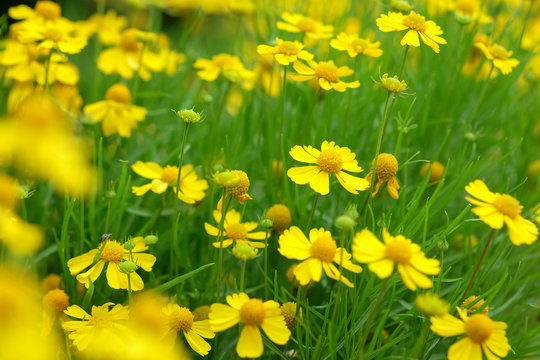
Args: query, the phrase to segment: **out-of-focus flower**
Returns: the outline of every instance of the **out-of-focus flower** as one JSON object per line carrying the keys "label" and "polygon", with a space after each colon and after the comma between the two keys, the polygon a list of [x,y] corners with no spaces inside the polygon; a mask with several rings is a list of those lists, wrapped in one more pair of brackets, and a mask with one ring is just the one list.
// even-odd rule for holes
{"label": "out-of-focus flower", "polygon": [[361,54],[370,57],[376,58],[381,56],[383,52],[380,48],[380,41],[372,42],[368,39],[363,38],[359,38],[357,34],[348,34],[344,32],[338,34],[336,38],[331,40],[330,45],[334,48],[341,51],[346,51],[350,57],[355,57]]}
{"label": "out-of-focus flower", "polygon": [[415,302],[418,309],[428,316],[441,316],[449,313],[450,308],[450,304],[436,294],[429,292],[427,292],[416,297],[416,301]]}
{"label": "out-of-focus flower", "polygon": [[10,17],[16,20],[24,20],[21,22],[31,22],[43,24],[44,23],[54,22],[61,18],[61,9],[60,5],[52,1],[37,1],[33,9],[26,5],[19,5],[12,7],[8,8],[8,13]]}
{"label": "out-of-focus flower", "polygon": [[68,54],[78,54],[87,44],[86,38],[82,36],[72,35],[73,31],[73,24],[67,20],[59,22],[39,24],[41,23],[30,22],[18,28],[18,39],[23,43],[34,43],[38,44],[38,48],[49,49],[49,53],[53,50]]}
{"label": "out-of-focus flower", "polygon": [[382,76],[381,80],[380,85],[381,86],[387,90],[387,91],[395,93],[399,93],[407,89],[407,85],[405,81],[403,80],[400,81],[397,75],[392,77],[391,77],[386,73]]}
{"label": "out-of-focus flower", "polygon": [[214,55],[211,60],[201,58],[197,59],[193,65],[194,68],[199,69],[197,72],[198,77],[206,81],[215,81],[221,73],[227,80],[235,83],[237,82],[249,88],[255,79],[255,72],[246,69],[240,59],[236,56],[221,53],[223,54]]}
{"label": "out-of-focus flower", "polygon": [[266,94],[271,97],[277,97],[280,92],[280,85],[282,80],[282,76],[277,68],[278,67],[274,68],[273,63],[274,59],[273,55],[260,55],[254,68],[254,71],[262,86]]}
{"label": "out-of-focus flower", "polygon": [[510,58],[514,52],[506,50],[503,46],[494,43],[487,46],[483,43],[479,42],[474,45],[479,48],[483,52],[487,59],[492,61],[494,67],[500,70],[502,74],[507,74],[511,73],[514,67],[518,66],[520,62],[516,59]]}
{"label": "out-of-focus flower", "polygon": [[420,174],[423,178],[427,173],[428,171],[431,167],[431,172],[429,182],[431,183],[437,181],[441,179],[444,172],[445,168],[443,164],[437,161],[433,161],[435,162],[426,163],[422,168]]}
{"label": "out-of-focus flower", "polygon": [[277,232],[279,234],[283,234],[283,231],[289,227],[291,223],[291,213],[289,209],[286,205],[280,204],[276,204],[267,209],[265,214],[265,218],[272,220],[272,230]]}
{"label": "out-of-focus flower", "polygon": [[463,234],[458,234],[453,238],[452,243],[454,247],[458,250],[461,250],[462,248],[469,249],[476,247],[478,245],[478,241],[476,237],[477,236],[471,235],[464,238]]}
{"label": "out-of-focus flower", "polygon": [[97,33],[99,41],[104,45],[109,46],[118,44],[121,40],[121,33],[125,28],[127,24],[127,18],[123,16],[118,16],[114,10],[108,10],[106,14],[103,15],[99,14],[95,14],[90,17],[87,21],[93,24]]}
{"label": "out-of-focus flower", "polygon": [[272,55],[279,64],[286,66],[294,62],[298,59],[307,60],[313,60],[313,54],[311,54],[305,50],[303,50],[304,46],[301,42],[297,41],[285,41],[276,37],[277,46],[262,45],[258,45],[257,52],[262,55]]}
{"label": "out-of-focus flower", "polygon": [[348,88],[356,88],[360,86],[358,79],[352,82],[345,82],[340,79],[342,77],[353,75],[354,71],[346,66],[337,67],[332,60],[326,61],[322,61],[318,63],[311,60],[307,60],[308,66],[297,60],[293,65],[294,68],[299,74],[291,74],[290,79],[297,81],[305,81],[313,79],[317,80],[319,86],[325,90],[329,90],[333,89],[339,92],[343,92]]}
{"label": "out-of-focus flower", "polygon": [[[486,302],[482,299],[478,300],[478,296],[469,296],[462,302],[461,307],[467,309],[469,315],[478,311],[485,303]],[[488,315],[489,311],[489,307],[485,306],[482,311],[483,314]],[[473,306],[471,304],[474,302]]]}
{"label": "out-of-focus flower", "polygon": [[277,21],[277,28],[288,32],[297,33],[304,33],[306,37],[313,40],[332,38],[334,28],[330,25],[326,25],[309,17],[299,14],[292,14],[285,11],[281,16],[283,21]]}

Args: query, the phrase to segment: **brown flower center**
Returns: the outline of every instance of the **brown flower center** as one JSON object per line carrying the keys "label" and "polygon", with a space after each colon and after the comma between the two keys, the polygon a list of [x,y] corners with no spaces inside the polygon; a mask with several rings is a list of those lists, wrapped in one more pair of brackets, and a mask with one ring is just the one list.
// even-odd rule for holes
{"label": "brown flower center", "polygon": [[177,332],[182,331],[186,331],[191,330],[194,320],[194,316],[188,308],[182,307],[175,307],[174,311],[169,315],[169,327]]}
{"label": "brown flower center", "polygon": [[385,181],[392,179],[396,174],[398,170],[398,162],[396,158],[391,154],[383,153],[378,156],[377,160],[376,171],[377,177],[382,180]]}
{"label": "brown flower center", "polygon": [[136,52],[139,50],[140,46],[139,42],[137,40],[136,34],[136,30],[132,29],[127,29],[129,30],[126,30],[122,33],[120,42],[120,46],[124,51],[129,52]]}

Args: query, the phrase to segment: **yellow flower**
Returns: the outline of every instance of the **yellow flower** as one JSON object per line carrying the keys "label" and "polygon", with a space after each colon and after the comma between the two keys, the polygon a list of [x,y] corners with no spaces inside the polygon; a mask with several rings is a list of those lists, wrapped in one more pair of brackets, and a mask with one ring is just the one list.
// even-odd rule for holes
{"label": "yellow flower", "polygon": [[268,209],[265,214],[265,218],[273,221],[272,230],[280,234],[283,234],[283,231],[289,227],[291,223],[291,213],[288,207],[282,204],[275,204]]}
{"label": "yellow flower", "polygon": [[18,39],[23,43],[39,43],[38,48],[42,48],[50,50],[57,50],[63,53],[72,54],[77,54],[87,45],[87,41],[85,37],[72,35],[73,31],[73,24],[66,20],[53,23],[38,24],[38,23],[31,22],[22,26],[18,30]]}
{"label": "yellow flower", "polygon": [[365,229],[355,235],[352,247],[354,259],[361,263],[367,263],[369,269],[373,272],[381,279],[389,278],[392,275],[396,262],[398,270],[405,285],[412,291],[416,291],[418,287],[426,289],[433,287],[433,282],[423,274],[432,275],[437,275],[440,271],[439,261],[435,259],[428,259],[422,251],[419,245],[401,235],[392,237],[384,227],[383,232],[383,237],[384,243],[377,239],[373,233]]}
{"label": "yellow flower", "polygon": [[419,38],[421,38],[424,43],[432,48],[437,53],[439,53],[439,44],[445,44],[447,43],[445,39],[439,36],[443,34],[441,28],[432,21],[426,21],[424,17],[412,11],[407,15],[395,12],[389,12],[388,15],[382,14],[377,20],[377,25],[381,31],[386,32],[400,31],[409,29],[408,31],[402,39],[401,44],[402,46],[407,45],[418,47],[420,46]]}
{"label": "yellow flower", "polygon": [[357,173],[363,171],[355,158],[357,156],[346,147],[339,147],[333,142],[324,141],[321,146],[321,151],[310,146],[302,146],[296,145],[289,152],[292,158],[301,162],[316,164],[314,165],[292,168],[287,171],[287,174],[292,181],[298,184],[303,185],[308,183],[313,190],[320,194],[325,195],[329,193],[329,174],[333,173],[344,188],[351,193],[356,194],[360,191],[366,190],[369,186],[369,182],[364,179],[352,176],[344,171]]}
{"label": "yellow flower", "polygon": [[[91,250],[84,254],[70,259],[67,264],[69,268],[71,275],[77,275],[77,280],[88,288],[90,284],[90,281],[95,282],[102,272],[107,263],[107,280],[110,287],[116,289],[129,289],[128,276],[120,272],[119,267],[120,262],[124,260],[131,260],[146,271],[151,271],[157,257],[142,252],[148,249],[142,237],[136,237],[131,239],[136,245],[131,251],[126,250],[122,244],[115,240],[107,240],[96,249]],[[136,272],[130,273],[131,290],[138,291],[144,289],[144,282]],[[91,268],[85,272],[81,273],[84,269],[91,266]]]}
{"label": "yellow flower", "polygon": [[486,45],[486,44],[479,42],[474,44],[478,48],[483,52],[487,59],[492,60],[494,67],[500,70],[502,74],[507,74],[511,73],[514,67],[518,66],[520,62],[516,59],[510,58],[514,52],[506,50],[503,46],[495,43]]}
{"label": "yellow flower", "polygon": [[106,14],[103,15],[99,14],[95,14],[91,16],[87,21],[94,24],[97,32],[99,41],[104,45],[108,46],[113,45],[120,43],[122,30],[126,27],[127,23],[127,18],[123,16],[118,16],[114,10],[108,10]]}
{"label": "yellow flower", "polygon": [[348,34],[343,32],[339,34],[338,33],[337,38],[331,40],[330,45],[334,48],[341,51],[346,51],[350,57],[355,57],[360,54],[375,58],[380,57],[383,52],[380,48],[380,42],[371,42],[369,39],[359,38],[357,34]]}
{"label": "yellow flower", "polygon": [[[146,162],[138,161],[132,165],[132,170],[139,175],[148,179],[152,179],[151,183],[139,187],[133,186],[131,191],[138,196],[144,195],[147,191],[151,190],[155,193],[160,194],[164,193],[169,187],[176,193],[176,186],[178,179],[178,167],[168,165],[163,168],[156,163],[152,162]],[[180,178],[178,194],[178,198],[185,203],[192,204],[205,198],[205,192],[208,188],[208,182],[204,179],[199,179],[192,164],[184,164],[180,173]]]}
{"label": "yellow flower", "polygon": [[198,77],[206,81],[215,81],[221,73],[227,80],[234,82],[249,83],[254,81],[255,76],[254,72],[246,69],[240,59],[236,56],[223,53],[213,56],[211,60],[201,58],[197,59],[193,65],[194,68],[200,69],[197,73]]}
{"label": "yellow flower", "polygon": [[260,83],[264,90],[265,94],[271,97],[276,97],[279,95],[281,86],[280,84],[282,77],[278,68],[274,69],[273,64],[274,59],[273,55],[260,55],[254,68],[254,72],[256,73]]}
{"label": "yellow flower", "polygon": [[61,9],[60,5],[54,2],[50,1],[37,1],[33,9],[25,5],[20,5],[8,8],[8,13],[11,18],[18,20],[23,20],[36,22],[38,23],[53,22],[61,18]]}
{"label": "yellow flower", "polygon": [[332,60],[326,61],[322,61],[318,63],[311,60],[307,60],[308,66],[297,60],[293,65],[294,69],[300,74],[293,74],[289,77],[293,80],[302,82],[307,80],[316,79],[318,82],[319,86],[325,90],[329,90],[333,89],[339,92],[344,92],[348,88],[356,88],[360,86],[359,80],[356,80],[348,83],[341,80],[340,77],[352,75],[355,71],[346,66],[337,67]]}
{"label": "yellow flower", "polygon": [[464,247],[466,249],[470,249],[476,247],[478,244],[478,240],[475,235],[466,236],[465,239],[463,234],[458,234],[453,238],[452,242],[453,246],[458,250],[460,250]]}
{"label": "yellow flower", "polygon": [[178,332],[183,332],[184,336],[192,349],[202,356],[206,356],[212,347],[202,338],[214,338],[215,335],[208,320],[194,321],[194,316],[189,309],[178,305],[169,303],[163,310],[163,312],[166,316],[166,328],[168,341],[174,343]]}
{"label": "yellow flower", "polygon": [[240,322],[244,324],[236,348],[237,354],[241,357],[257,358],[261,356],[264,350],[262,338],[259,328],[259,325],[270,340],[279,345],[285,345],[288,341],[291,333],[287,327],[278,303],[271,300],[264,302],[257,298],[250,299],[247,294],[243,293],[235,294],[226,298],[228,305],[217,303],[211,305],[211,310],[209,314],[210,325],[215,332],[220,332],[226,330]]}
{"label": "yellow flower", "polygon": [[294,226],[284,232],[279,238],[279,250],[280,254],[290,259],[302,260],[294,269],[294,275],[301,285],[306,285],[311,281],[320,281],[323,269],[327,276],[331,278],[342,282],[349,287],[354,287],[354,284],[341,274],[339,270],[333,263],[355,273],[360,273],[363,269],[359,266],[354,264],[350,261],[351,255],[343,248],[338,248],[336,242],[332,237],[330,232],[321,227],[320,229],[312,229],[309,234],[309,240],[298,227]]}
{"label": "yellow flower", "polygon": [[297,33],[301,32],[305,33],[305,36],[313,40],[322,39],[326,39],[332,37],[334,28],[330,25],[326,25],[309,17],[299,14],[293,14],[285,12],[280,16],[285,22],[279,21],[277,23],[277,28],[288,32]]}
{"label": "yellow flower", "polygon": [[[240,213],[233,209],[234,210],[229,210],[225,216],[223,238],[223,246],[224,248],[229,246],[235,242],[235,244],[248,244],[257,248],[264,248],[265,246],[264,242],[254,241],[249,240],[263,240],[265,237],[265,232],[250,232],[258,227],[258,222],[250,222],[242,223]],[[217,236],[219,229],[205,222],[205,228],[207,233],[211,236]],[[214,210],[213,215],[215,222],[219,224],[221,220],[221,212],[218,210]],[[212,246],[219,248],[221,242],[214,242]]]}
{"label": "yellow flower", "polygon": [[389,77],[387,73],[385,73],[381,79],[380,85],[384,88],[390,92],[397,93],[399,93],[407,89],[407,85],[405,81],[403,80],[399,80],[398,76]]}
{"label": "yellow flower", "polygon": [[464,189],[473,197],[465,197],[472,204],[477,206],[472,210],[481,220],[493,229],[501,229],[505,223],[509,231],[510,239],[514,245],[531,244],[536,241],[538,234],[538,229],[531,221],[524,219],[521,215],[523,206],[519,202],[519,201],[510,195],[491,192],[483,181],[479,180],[475,180],[467,185]]}
{"label": "yellow flower", "polygon": [[[372,195],[373,198],[378,192],[380,187],[384,181],[387,181],[387,188],[388,192],[392,198],[397,199],[399,198],[398,191],[400,187],[398,183],[396,178],[396,174],[398,170],[398,163],[396,158],[392,154],[382,153],[377,157],[376,171],[375,171],[378,181],[376,185],[375,190]],[[371,184],[371,179],[373,175],[373,160],[371,169],[369,173],[366,177],[366,180]]]}
{"label": "yellow flower", "polygon": [[441,336],[455,336],[463,334],[466,336],[452,345],[448,351],[448,360],[460,360],[464,359],[473,360],[482,360],[482,350],[489,360],[497,360],[506,356],[511,348],[508,343],[505,330],[507,327],[506,323],[491,320],[486,314],[474,314],[469,317],[466,310],[457,309],[461,320],[449,314],[439,317],[431,317],[431,330]]}
{"label": "yellow flower", "polygon": [[443,164],[438,161],[433,161],[435,162],[431,162],[424,164],[424,165],[421,169],[421,176],[424,177],[427,173],[430,168],[431,168],[431,172],[429,182],[431,183],[437,181],[441,179],[443,174],[444,174],[445,168]]}
{"label": "yellow flower", "polygon": [[[77,347],[79,351],[83,351],[88,348],[91,351],[96,351],[100,348],[109,347],[115,351],[121,344],[127,331],[125,324],[129,317],[128,308],[119,304],[114,305],[111,301],[100,306],[92,306],[91,314],[89,314],[80,307],[76,305],[72,305],[63,312],[67,315],[80,320],[69,321],[65,321],[61,324],[68,333],[69,339],[73,341],[73,345]],[[113,305],[112,309],[108,308]]]}
{"label": "yellow flower", "polygon": [[131,95],[129,89],[123,84],[118,83],[111,86],[107,91],[105,96],[105,100],[101,101],[85,106],[84,111],[85,116],[92,118],[94,122],[102,121],[102,129],[105,136],[110,136],[117,133],[123,137],[130,137],[132,129],[137,128],[139,122],[144,120],[147,111],[145,108],[131,104]]}
{"label": "yellow flower", "polygon": [[449,313],[450,308],[450,304],[436,294],[430,292],[426,292],[425,294],[418,295],[415,302],[418,309],[428,316],[442,316]]}
{"label": "yellow flower", "polygon": [[[481,299],[477,301],[478,297],[479,296],[470,296],[463,300],[463,301],[460,308],[464,308],[469,311],[468,312],[469,316],[472,313],[476,312],[484,305],[485,301]],[[489,311],[489,306],[487,306],[483,308],[482,312],[484,315],[488,315]],[[473,305],[469,305],[471,304],[476,301],[477,302]]]}
{"label": "yellow flower", "polygon": [[276,38],[277,46],[259,45],[257,49],[258,54],[265,55],[269,54],[274,56],[275,60],[280,64],[286,66],[298,60],[296,59],[309,60],[313,60],[313,54],[311,54],[305,50],[303,50],[304,46],[301,42],[297,41],[283,41],[282,39]]}

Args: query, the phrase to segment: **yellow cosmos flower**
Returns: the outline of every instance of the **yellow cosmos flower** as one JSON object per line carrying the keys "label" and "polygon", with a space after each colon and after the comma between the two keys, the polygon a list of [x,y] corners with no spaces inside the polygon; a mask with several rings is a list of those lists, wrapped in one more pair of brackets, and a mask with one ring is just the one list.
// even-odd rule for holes
{"label": "yellow cosmos flower", "polygon": [[258,54],[265,55],[269,54],[274,56],[275,60],[280,64],[286,66],[298,60],[296,59],[309,60],[313,60],[313,55],[305,50],[303,50],[304,46],[301,42],[297,41],[283,41],[282,39],[276,38],[277,46],[261,45],[258,46],[257,49]]}
{"label": "yellow cosmos flower", "polygon": [[19,41],[23,43],[39,43],[38,48],[42,48],[50,50],[54,49],[67,54],[77,54],[87,45],[87,41],[85,37],[72,35],[74,28],[72,23],[67,20],[63,19],[65,21],[59,21],[52,23],[48,22],[43,24],[32,22],[30,22],[19,27],[17,32]]}
{"label": "yellow cosmos flower", "polygon": [[383,232],[383,243],[370,231],[365,229],[355,235],[352,246],[353,256],[355,260],[361,263],[367,263],[369,269],[373,272],[381,279],[389,278],[392,275],[396,262],[398,270],[405,285],[412,291],[416,291],[418,287],[426,289],[433,287],[433,282],[423,274],[432,275],[437,275],[440,271],[440,264],[438,260],[426,258],[419,245],[401,235],[392,237],[384,227]]}
{"label": "yellow cosmos flower", "polygon": [[[129,317],[128,307],[123,306],[119,304],[114,305],[111,301],[100,306],[92,306],[91,314],[89,314],[77,305],[73,305],[67,308],[64,312],[67,316],[80,320],[66,321],[62,323],[63,328],[68,332],[68,336],[79,351],[83,351],[87,349],[97,351],[91,348],[102,348],[110,347],[110,350],[117,350],[117,347],[124,341],[124,337],[128,329],[125,324]],[[113,305],[113,309],[108,309]]]}
{"label": "yellow cosmos flower", "polygon": [[289,259],[294,259],[303,261],[294,268],[294,275],[301,285],[306,285],[312,281],[320,281],[323,269],[327,276],[331,278],[342,282],[349,287],[354,287],[354,284],[345,277],[333,263],[355,273],[360,273],[363,269],[359,266],[354,264],[350,261],[351,255],[343,248],[338,248],[336,242],[332,237],[330,232],[321,227],[320,229],[312,229],[309,233],[309,240],[298,227],[292,226],[279,237],[279,253]]}
{"label": "yellow cosmos flower", "polygon": [[350,57],[355,57],[361,54],[371,57],[376,58],[381,56],[383,52],[379,47],[381,43],[379,41],[375,42],[371,42],[369,39],[359,38],[357,34],[348,34],[344,32],[338,34],[336,38],[331,40],[330,45],[334,48],[341,51],[346,51]]}
{"label": "yellow cosmos flower", "polygon": [[360,86],[360,82],[356,80],[348,83],[339,79],[342,77],[352,75],[355,71],[346,66],[337,67],[332,60],[328,61],[322,61],[318,63],[311,60],[307,60],[308,66],[297,60],[293,65],[294,69],[300,74],[293,74],[289,77],[293,80],[302,82],[307,80],[316,79],[318,82],[319,86],[325,90],[329,90],[333,89],[339,92],[344,92],[348,88],[356,88]]}
{"label": "yellow cosmos flower", "polygon": [[[388,192],[392,198],[397,199],[399,198],[398,191],[400,187],[397,181],[396,176],[398,169],[398,161],[392,154],[382,153],[378,157],[375,171],[378,181],[376,185],[375,190],[372,194],[372,198],[377,194],[380,188],[384,181],[387,181],[387,188]],[[366,180],[370,183],[373,175],[373,160],[372,167],[369,174],[366,176]]]}
{"label": "yellow cosmos flower", "polygon": [[479,42],[474,45],[481,50],[487,58],[493,62],[494,67],[500,70],[502,74],[507,74],[511,73],[514,67],[518,66],[520,62],[516,59],[510,58],[514,52],[506,50],[503,46],[495,43],[487,45],[481,42]]}
{"label": "yellow cosmos flower", "polygon": [[[230,246],[233,242],[237,245],[242,244],[248,244],[257,248],[264,248],[265,246],[264,242],[254,241],[249,240],[264,240],[265,236],[265,232],[250,232],[258,227],[258,222],[250,222],[242,223],[240,213],[233,209],[227,212],[224,222],[223,245],[224,248]],[[219,229],[205,222],[205,228],[207,233],[211,236],[217,236]],[[213,216],[217,224],[219,224],[221,220],[221,212],[214,209]],[[213,247],[220,248],[220,242],[214,242]]]}
{"label": "yellow cosmos flower", "polygon": [[289,340],[291,333],[286,324],[280,309],[279,303],[271,300],[265,302],[255,298],[251,299],[244,292],[227,296],[226,300],[229,305],[217,303],[211,305],[211,309],[209,315],[209,321],[212,328],[215,332],[220,332],[226,330],[240,322],[244,324],[236,348],[237,354],[241,357],[257,358],[261,356],[264,350],[262,338],[259,328],[260,326],[271,341],[279,345],[285,345]]}
{"label": "yellow cosmos flower", "polygon": [[360,191],[366,190],[369,186],[369,182],[364,179],[355,177],[345,172],[346,171],[357,173],[363,171],[355,158],[357,156],[346,147],[339,147],[333,142],[324,141],[321,146],[321,151],[310,146],[302,146],[296,145],[289,152],[292,158],[300,162],[316,164],[314,165],[292,168],[287,171],[287,174],[292,181],[300,185],[309,184],[312,189],[321,195],[325,195],[329,193],[329,174],[333,173],[344,188],[351,193],[356,194]]}
{"label": "yellow cosmos flower", "polygon": [[[151,183],[139,187],[133,186],[131,191],[138,196],[144,195],[147,191],[151,190],[155,193],[160,194],[164,193],[169,187],[176,193],[176,186],[178,179],[178,167],[168,165],[163,168],[155,162],[147,162],[137,161],[132,167],[133,171],[144,178],[153,179]],[[178,199],[186,203],[191,204],[201,200],[205,197],[205,192],[208,188],[208,182],[204,179],[199,179],[192,164],[184,164],[180,172],[180,180],[178,194]]]}
{"label": "yellow cosmos flower", "polygon": [[105,136],[110,136],[116,134],[123,137],[130,137],[132,129],[137,128],[139,122],[144,120],[147,111],[145,108],[131,104],[131,94],[129,90],[125,85],[119,83],[111,86],[107,91],[105,95],[105,100],[90,104],[84,107],[84,112],[85,116],[92,118],[94,122],[102,122],[102,129]]}
{"label": "yellow cosmos flower", "polygon": [[377,20],[377,25],[381,31],[386,32],[400,31],[409,29],[408,31],[402,39],[401,44],[402,46],[407,45],[418,47],[420,46],[419,38],[421,38],[423,43],[429,46],[438,54],[440,50],[438,44],[445,44],[447,43],[445,39],[439,36],[443,34],[441,28],[432,21],[426,21],[424,16],[423,16],[412,11],[407,16],[397,12],[389,12],[388,15],[382,14]]}
{"label": "yellow cosmos flower", "polygon": [[[149,248],[145,243],[142,237],[136,237],[131,239],[136,245],[134,249],[130,251],[126,250],[122,244],[115,240],[107,240],[96,249],[91,250],[84,254],[70,259],[67,264],[69,268],[71,275],[77,275],[77,280],[88,288],[90,284],[89,280],[95,282],[102,272],[106,264],[108,264],[106,276],[110,287],[116,289],[129,289],[128,276],[120,272],[119,267],[120,262],[124,260],[130,260],[139,266],[144,270],[150,272],[157,258],[150,254],[142,253]],[[130,273],[131,290],[138,291],[144,289],[144,282],[136,272]],[[92,265],[92,267],[84,273],[80,272]]]}
{"label": "yellow cosmos flower", "polygon": [[280,17],[285,21],[277,21],[277,28],[288,32],[297,33],[303,32],[305,36],[313,40],[322,39],[326,39],[332,37],[334,28],[330,25],[326,25],[309,17],[299,14],[293,14],[285,12]]}
{"label": "yellow cosmos flower", "polygon": [[510,239],[514,245],[531,244],[536,241],[539,233],[537,227],[530,221],[522,217],[521,214],[523,207],[518,200],[509,195],[496,193],[491,192],[483,181],[479,180],[475,180],[467,185],[464,189],[473,197],[465,197],[472,204],[477,206],[472,210],[480,219],[493,229],[501,229],[506,224],[509,231]]}
{"label": "yellow cosmos flower", "polygon": [[211,349],[211,346],[202,338],[214,338],[215,336],[208,320],[194,321],[194,316],[190,310],[175,304],[169,304],[162,310],[166,317],[166,337],[168,342],[174,343],[178,332],[183,332],[186,339],[192,349],[202,356],[206,356]]}
{"label": "yellow cosmos flower", "polygon": [[506,357],[511,348],[506,337],[506,323],[492,320],[485,314],[474,314],[468,317],[467,310],[457,309],[460,319],[449,314],[439,317],[431,317],[431,330],[441,336],[455,336],[463,334],[466,336],[449,347],[448,356],[448,360],[460,360],[464,359],[473,360],[483,360],[482,351],[488,359],[495,360]]}

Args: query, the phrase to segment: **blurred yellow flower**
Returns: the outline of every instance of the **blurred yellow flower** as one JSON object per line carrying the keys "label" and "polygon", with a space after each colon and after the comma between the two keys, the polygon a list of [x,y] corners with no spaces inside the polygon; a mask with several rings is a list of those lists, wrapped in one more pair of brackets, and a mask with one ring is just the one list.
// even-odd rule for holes
{"label": "blurred yellow flower", "polygon": [[359,266],[354,264],[350,261],[351,255],[343,248],[338,248],[336,242],[332,237],[330,232],[321,227],[320,229],[311,229],[309,233],[309,240],[298,227],[292,226],[279,237],[279,247],[278,251],[286,258],[299,260],[303,261],[294,268],[294,276],[303,286],[309,284],[311,280],[316,282],[321,281],[322,269],[328,277],[341,282],[350,287],[354,287],[353,283],[340,273],[339,267],[341,267],[355,273],[360,273],[363,269]]}
{"label": "blurred yellow flower", "polygon": [[[250,240],[263,240],[265,237],[265,232],[252,232],[260,225],[256,222],[248,222],[242,223],[240,213],[233,209],[234,210],[229,210],[225,216],[224,225],[224,230],[222,235],[223,239],[223,248],[227,247],[234,243],[237,244],[248,244],[257,248],[264,248],[265,246],[264,242]],[[211,236],[218,236],[219,229],[205,222],[204,226],[207,233]],[[221,220],[221,212],[217,210],[214,210],[213,215],[215,221],[219,224]],[[213,247],[220,248],[222,242],[214,242]]]}
{"label": "blurred yellow flower", "polygon": [[276,231],[279,234],[283,234],[283,231],[289,227],[291,223],[291,213],[289,209],[286,205],[280,204],[276,204],[267,209],[265,214],[265,218],[272,221],[272,231]]}
{"label": "blurred yellow flower", "polygon": [[372,42],[368,39],[363,38],[359,38],[357,34],[348,34],[344,32],[338,34],[336,38],[331,40],[330,45],[334,48],[341,51],[346,51],[350,57],[355,57],[361,54],[371,57],[376,58],[381,56],[383,52],[380,48],[380,41]]}
{"label": "blurred yellow flower", "polygon": [[431,183],[437,181],[441,179],[443,174],[444,174],[445,168],[443,164],[438,161],[433,161],[435,162],[429,162],[425,164],[422,166],[420,174],[423,178],[427,173],[428,171],[431,167],[431,172],[429,182]]}
{"label": "blurred yellow flower", "polygon": [[[132,165],[132,170],[139,175],[148,179],[152,179],[151,183],[141,186],[132,186],[132,192],[140,197],[150,190],[155,193],[160,194],[164,193],[169,187],[176,193],[177,192],[176,185],[178,180],[179,172],[178,167],[168,165],[163,168],[155,162],[146,162],[138,161]],[[191,204],[201,200],[205,197],[205,192],[208,188],[208,182],[204,179],[199,179],[192,164],[184,164],[180,173],[180,178],[178,194],[178,199],[186,203]]]}
{"label": "blurred yellow flower", "polygon": [[313,54],[311,54],[307,51],[303,50],[304,46],[301,42],[297,41],[285,41],[279,38],[276,38],[277,46],[262,45],[258,45],[257,52],[262,55],[266,55],[268,54],[272,55],[279,64],[286,66],[294,62],[298,59],[307,60],[313,60]]}
{"label": "blurred yellow flower", "polygon": [[127,24],[127,18],[123,16],[118,16],[114,10],[108,10],[106,14],[94,14],[87,20],[95,26],[99,41],[104,45],[109,46],[118,44],[121,40],[121,33],[125,28]]}
{"label": "blurred yellow flower", "polygon": [[18,39],[23,43],[37,43],[39,48],[48,49],[49,51],[56,50],[68,54],[78,54],[87,44],[86,38],[82,36],[72,35],[73,31],[73,24],[66,20],[49,23],[39,24],[41,23],[30,22],[18,28]]}
{"label": "blurred yellow flower", "polygon": [[475,43],[475,45],[483,52],[487,59],[491,60],[494,67],[500,70],[502,74],[507,74],[511,73],[514,67],[518,66],[520,62],[516,59],[510,58],[514,52],[506,50],[503,46],[495,43],[487,45],[481,42]]}
{"label": "blurred yellow flower", "polygon": [[319,86],[325,90],[329,90],[333,89],[339,92],[344,92],[348,88],[356,88],[360,86],[358,79],[352,82],[344,82],[339,78],[346,76],[353,75],[354,71],[346,66],[337,67],[332,60],[326,61],[322,61],[318,63],[309,59],[307,62],[309,66],[307,66],[303,63],[299,61],[294,62],[293,67],[300,74],[293,74],[289,77],[293,80],[302,82],[313,79],[317,80]]}
{"label": "blurred yellow flower", "polygon": [[299,14],[292,14],[284,11],[281,16],[283,21],[277,21],[277,28],[288,32],[297,33],[304,33],[306,37],[313,40],[322,39],[326,39],[332,37],[334,28],[330,25],[326,25],[309,17]]}
{"label": "blurred yellow flower", "polygon": [[[376,185],[375,190],[372,194],[372,198],[377,194],[380,188],[384,181],[387,181],[387,188],[388,192],[392,198],[397,199],[399,198],[398,191],[400,187],[397,181],[396,176],[398,169],[398,162],[396,158],[391,154],[383,153],[378,155],[376,167],[375,174],[378,180]],[[373,166],[376,160],[373,160],[371,169],[368,175],[367,174],[366,179],[370,184],[372,179],[373,173]]]}
{"label": "blurred yellow flower", "polygon": [[139,122],[144,120],[147,112],[146,108],[131,104],[131,94],[128,88],[122,84],[118,83],[111,86],[107,91],[105,95],[105,100],[84,106],[84,114],[95,122],[102,122],[102,129],[105,136],[110,136],[116,134],[123,137],[131,137],[131,130],[137,128]]}
{"label": "blurred yellow flower", "polygon": [[449,313],[450,308],[450,304],[436,294],[429,292],[425,293],[417,296],[415,303],[418,309],[428,316],[442,316]]}
{"label": "blurred yellow flower", "polygon": [[10,17],[16,20],[24,20],[39,23],[53,22],[61,18],[61,9],[60,5],[52,1],[37,1],[33,9],[26,5],[19,5],[12,7],[8,8],[8,13]]}
{"label": "blurred yellow flower", "polygon": [[211,60],[201,58],[197,59],[193,65],[194,68],[200,69],[197,73],[198,77],[206,81],[213,81],[217,79],[220,74],[221,74],[228,80],[232,82],[238,82],[244,85],[248,85],[254,81],[255,77],[255,72],[246,69],[240,59],[236,56],[223,53],[213,56]]}

